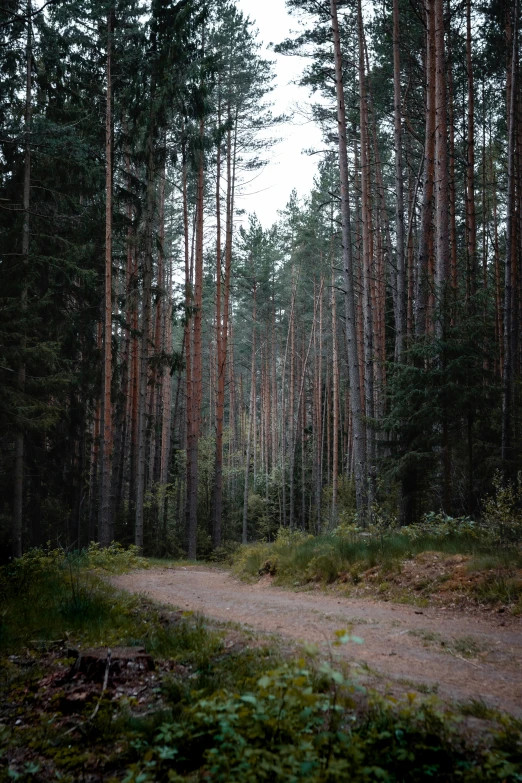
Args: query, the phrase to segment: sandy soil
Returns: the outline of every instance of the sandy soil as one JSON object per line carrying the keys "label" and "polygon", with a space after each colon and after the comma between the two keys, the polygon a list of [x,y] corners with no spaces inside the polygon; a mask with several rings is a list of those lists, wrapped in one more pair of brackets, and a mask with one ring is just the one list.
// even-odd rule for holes
{"label": "sandy soil", "polygon": [[364,640],[364,644],[349,644],[341,648],[344,656],[363,667],[362,674],[370,669],[383,683],[397,683],[407,690],[408,686],[432,689],[442,697],[463,701],[480,698],[490,705],[522,716],[522,620],[495,613],[468,614],[438,607],[422,609],[412,606],[362,599],[352,599],[322,592],[297,592],[272,587],[268,576],[255,585],[244,584],[225,571],[201,566],[158,568],[116,576],[111,580],[115,586],[146,595],[158,602],[201,613],[211,618],[239,623],[257,632],[276,634],[288,640],[311,642],[327,648],[337,630],[347,628]]}

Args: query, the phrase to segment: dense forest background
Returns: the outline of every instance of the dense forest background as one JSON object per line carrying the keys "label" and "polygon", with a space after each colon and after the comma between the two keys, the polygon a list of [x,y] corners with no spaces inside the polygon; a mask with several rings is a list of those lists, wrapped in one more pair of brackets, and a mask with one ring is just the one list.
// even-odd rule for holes
{"label": "dense forest background", "polygon": [[126,0],[52,0],[44,4],[5,0],[0,11],[0,438],[0,536],[3,558],[46,543],[79,549],[90,541],[135,543],[148,554],[210,556],[237,541],[272,537],[281,526],[317,533],[345,524],[412,524],[426,512],[478,516],[494,483],[516,483],[520,467],[520,392],[522,300],[522,109],[520,81],[518,0],[385,0],[376,3],[288,0],[300,32],[277,49],[309,58],[301,81],[311,89],[313,117],[325,135],[314,190],[303,200],[293,195],[277,223],[268,229],[242,211],[241,190],[267,158],[280,119],[271,112],[272,64],[261,57],[253,26],[230,0]]}

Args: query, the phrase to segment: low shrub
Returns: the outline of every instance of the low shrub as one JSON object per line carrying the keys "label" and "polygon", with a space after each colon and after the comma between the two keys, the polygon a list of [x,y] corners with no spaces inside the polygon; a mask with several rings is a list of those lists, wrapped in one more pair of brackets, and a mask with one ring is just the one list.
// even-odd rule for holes
{"label": "low shrub", "polygon": [[264,674],[246,692],[222,691],[211,698],[199,699],[187,706],[178,719],[162,724],[152,741],[140,745],[139,756],[129,768],[123,783],[157,783],[192,780],[210,780],[222,783],[252,783],[297,781],[339,783],[349,780],[355,783],[367,783],[378,780],[403,783],[424,780],[477,782],[502,780],[512,783],[521,779],[520,734],[518,725],[508,719],[489,750],[477,754],[467,747],[458,732],[458,725],[452,717],[438,709],[435,701],[419,702],[412,693],[397,703],[375,698],[362,712],[357,710],[357,688],[328,662],[314,670],[300,661]]}
{"label": "low shrub", "polygon": [[484,526],[494,542],[503,546],[522,542],[522,475],[519,473],[515,482],[508,481],[504,483],[500,471],[496,472],[493,483],[495,490],[494,494],[487,498],[484,505]]}
{"label": "low shrub", "polygon": [[130,570],[144,568],[149,568],[149,564],[148,560],[140,555],[140,550],[136,545],[131,545],[125,548],[119,543],[113,542],[110,546],[102,548],[99,543],[91,542],[85,553],[85,562],[89,567],[115,573],[123,573]]}

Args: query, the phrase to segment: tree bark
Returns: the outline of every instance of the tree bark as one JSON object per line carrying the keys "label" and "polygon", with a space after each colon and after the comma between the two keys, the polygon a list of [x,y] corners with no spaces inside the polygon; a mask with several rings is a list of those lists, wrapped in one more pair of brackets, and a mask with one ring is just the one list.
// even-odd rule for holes
{"label": "tree bark", "polygon": [[244,474],[243,510],[242,533],[242,544],[248,543],[248,506],[250,466],[252,435],[253,421],[255,414],[255,380],[256,358],[256,301],[257,287],[254,281],[253,298],[252,331],[251,379],[247,437],[246,448],[246,456]]}
{"label": "tree bark", "polygon": [[441,337],[444,330],[447,285],[449,280],[450,264],[449,223],[449,182],[448,159],[447,109],[446,94],[446,67],[445,52],[443,0],[434,0],[435,40],[435,82],[436,104],[435,153],[435,249],[436,253],[434,283],[436,299],[436,304],[439,309],[436,333]]}
{"label": "tree bark", "polygon": [[149,359],[149,337],[152,311],[151,294],[153,271],[153,226],[155,207],[155,188],[156,184],[155,169],[153,132],[150,127],[147,142],[147,174],[146,207],[144,230],[144,244],[143,289],[139,368],[138,405],[138,439],[136,477],[135,545],[142,551],[144,539],[144,511],[146,460],[147,425],[146,417],[147,405],[147,390]]}
{"label": "tree bark", "polygon": [[[373,291],[373,232],[371,220],[371,202],[370,163],[368,141],[368,115],[364,47],[364,32],[361,0],[358,3],[359,74],[360,141],[361,151],[361,197],[362,245],[363,302],[362,306],[363,324],[364,368],[364,387],[365,413],[367,421],[374,419],[374,331],[373,324],[376,313]],[[375,458],[375,433],[373,427],[366,426],[366,456],[368,464],[372,464]],[[374,497],[373,468],[368,476],[368,503],[372,504]]]}
{"label": "tree bark", "polygon": [[[332,490],[331,521],[333,526],[335,526],[337,515],[338,489],[338,481],[339,433],[339,389],[338,366],[337,314],[335,278],[333,268],[332,269],[332,281],[331,296],[332,318],[332,357],[333,401],[332,399],[333,413],[332,446]],[[314,316],[314,327],[315,325],[315,314]]]}
{"label": "tree bark", "polygon": [[513,314],[514,268],[516,261],[513,238],[516,227],[514,211],[515,203],[515,132],[516,118],[515,113],[517,85],[518,8],[519,3],[515,0],[514,9],[514,18],[512,26],[512,46],[509,76],[510,85],[508,111],[508,150],[506,218],[506,254],[504,272],[503,364],[502,391],[502,419],[501,454],[505,475],[509,475],[512,456],[513,365],[515,357],[513,355]]}
{"label": "tree bark", "polygon": [[195,255],[194,310],[193,375],[193,409],[191,438],[189,443],[191,476],[190,481],[190,493],[188,499],[189,518],[188,523],[188,555],[189,559],[195,559],[197,554],[197,534],[198,470],[198,452],[201,423],[202,377],[202,296],[203,274],[204,182],[204,152],[203,148],[204,130],[204,120],[200,119],[200,144],[197,185],[196,242]]}
{"label": "tree bark", "polygon": [[[20,300],[21,313],[24,318],[27,311],[28,301],[28,293],[27,278],[29,262],[30,228],[31,151],[30,140],[32,112],[32,7],[31,0],[27,0],[26,78],[25,111],[24,126],[24,168],[22,246],[23,279]],[[24,485],[24,433],[20,424],[15,438],[14,473],[14,497],[12,531],[12,553],[15,558],[21,557],[23,550],[23,507]],[[26,365],[24,355],[26,342],[24,334],[21,340],[22,355],[17,374],[17,386],[20,393],[24,394],[26,377]],[[23,324],[23,333],[26,325]]]}
{"label": "tree bark", "polygon": [[354,464],[357,508],[361,514],[365,514],[367,503],[366,433],[362,415],[359,373],[359,359],[358,354],[351,237],[351,219],[347,143],[347,131],[343,79],[341,46],[337,13],[337,0],[330,0],[330,9],[332,24],[332,36],[334,55],[337,107],[338,141],[338,150],[340,174],[341,203],[342,247],[345,290],[346,333],[349,373],[350,395],[352,415]]}
{"label": "tree bark", "polygon": [[112,508],[111,495],[112,485],[113,439],[111,391],[112,381],[112,151],[113,147],[112,130],[112,85],[111,62],[112,36],[112,8],[107,16],[107,52],[106,75],[107,82],[106,105],[105,149],[106,157],[106,183],[105,249],[104,290],[103,347],[101,447],[100,452],[100,491],[98,532],[101,547],[109,546],[114,536],[112,520]]}
{"label": "tree bark", "polygon": [[466,205],[468,280],[468,298],[474,296],[476,292],[477,264],[477,242],[475,196],[475,155],[474,151],[475,137],[474,115],[475,111],[473,63],[472,54],[471,11],[471,0],[466,0],[466,58],[468,93],[467,118]]}
{"label": "tree bark", "polygon": [[[229,129],[227,135],[227,184],[226,207],[225,248],[225,271],[223,285],[223,305],[221,310],[221,279],[218,281],[216,301],[218,358],[217,363],[216,424],[216,442],[214,476],[212,500],[212,536],[214,547],[220,546],[222,537],[223,479],[223,438],[225,395],[225,380],[227,363],[232,255],[233,225],[234,208],[237,113],[234,119],[234,134],[230,126],[232,119],[230,104],[228,110]],[[217,275],[221,278],[221,249],[220,226],[221,222],[220,191],[220,152],[218,149],[218,163],[216,197],[216,206],[218,218],[218,242],[216,250]]]}
{"label": "tree bark", "polygon": [[427,327],[427,306],[430,283],[429,275],[433,228],[433,213],[435,147],[435,52],[434,39],[435,25],[433,7],[433,0],[425,0],[426,30],[426,111],[423,188],[421,212],[417,272],[415,289],[415,336],[419,337],[425,334]]}
{"label": "tree bark", "polygon": [[405,252],[404,196],[402,149],[402,124],[401,91],[400,44],[399,0],[393,0],[393,76],[394,98],[394,125],[395,159],[396,240],[397,292],[397,300],[395,326],[395,360],[400,363],[405,344],[406,326],[406,285]]}

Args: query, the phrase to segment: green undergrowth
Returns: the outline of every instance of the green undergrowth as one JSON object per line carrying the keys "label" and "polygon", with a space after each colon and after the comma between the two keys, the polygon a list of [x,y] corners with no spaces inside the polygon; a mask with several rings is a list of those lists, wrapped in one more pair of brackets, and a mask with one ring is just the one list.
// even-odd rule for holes
{"label": "green undergrowth", "polygon": [[[337,646],[361,642],[342,630],[324,654],[309,645],[299,660],[231,625],[211,625],[202,617],[171,610],[116,590],[83,560],[46,552],[34,552],[1,572],[0,615],[2,619],[0,647],[0,782],[41,783],[101,780],[107,783],[168,783],[172,781],[216,781],[240,783],[307,781],[311,783],[357,781],[522,781],[521,723],[488,710],[482,704],[466,705],[452,714],[438,702],[409,692],[397,700],[365,691],[337,655]],[[143,645],[156,661],[154,686],[147,686],[148,702],[139,702],[143,679],[133,686],[131,695],[119,701],[115,690],[100,694],[101,682],[91,684],[99,706],[73,715],[61,713],[62,685],[52,680],[55,673],[67,671],[71,663],[50,650],[58,642],[60,652],[68,647]],[[465,721],[483,720],[488,742],[467,737]]]}
{"label": "green undergrowth", "polygon": [[[83,555],[66,555],[58,550],[49,552],[35,549],[0,572],[0,654],[17,653],[24,648],[43,649],[59,641],[68,641],[71,645],[90,646],[145,646],[150,654],[163,658],[173,658],[185,664],[205,667],[209,658],[221,651],[222,645],[220,635],[209,630],[203,619],[190,613],[180,613],[173,626],[162,608],[137,596],[115,589],[103,577],[98,560],[95,568],[89,567],[89,560]],[[132,552],[124,554],[123,561],[141,567],[140,559]],[[124,570],[121,560],[115,549],[112,557],[120,560],[119,565],[112,564],[111,572]]]}
{"label": "green undergrowth", "polygon": [[185,709],[179,719],[159,725],[152,742],[143,741],[139,748],[142,759],[131,765],[124,783],[154,783],[210,780],[222,783],[233,781],[244,783],[302,781],[313,783],[367,783],[371,781],[416,782],[423,780],[441,781],[498,781],[513,782],[522,780],[522,747],[520,743],[520,725],[510,719],[502,719],[487,750],[465,743],[457,719],[438,709],[436,702],[425,700],[421,704],[412,693],[396,703],[374,698],[361,713],[357,709],[353,682],[327,663],[313,670],[302,661],[282,667],[263,676],[246,692],[222,692],[209,699],[199,700]]}
{"label": "green undergrowth", "polygon": [[270,543],[263,542],[241,547],[236,555],[233,568],[238,576],[247,579],[256,579],[265,574],[273,575],[275,585],[298,586],[314,582],[329,584],[340,581],[348,585],[358,586],[372,569],[378,568],[382,579],[375,582],[376,589],[385,594],[388,590],[387,575],[400,574],[403,563],[425,553],[439,553],[446,557],[462,554],[465,558],[465,569],[468,574],[482,572],[485,579],[475,580],[469,589],[477,601],[509,604],[522,607],[522,550],[517,546],[501,547],[480,536],[469,526],[462,533],[456,528],[433,532],[418,530],[362,532],[353,528],[335,531],[330,534],[315,537],[295,531],[282,530],[275,541]]}

